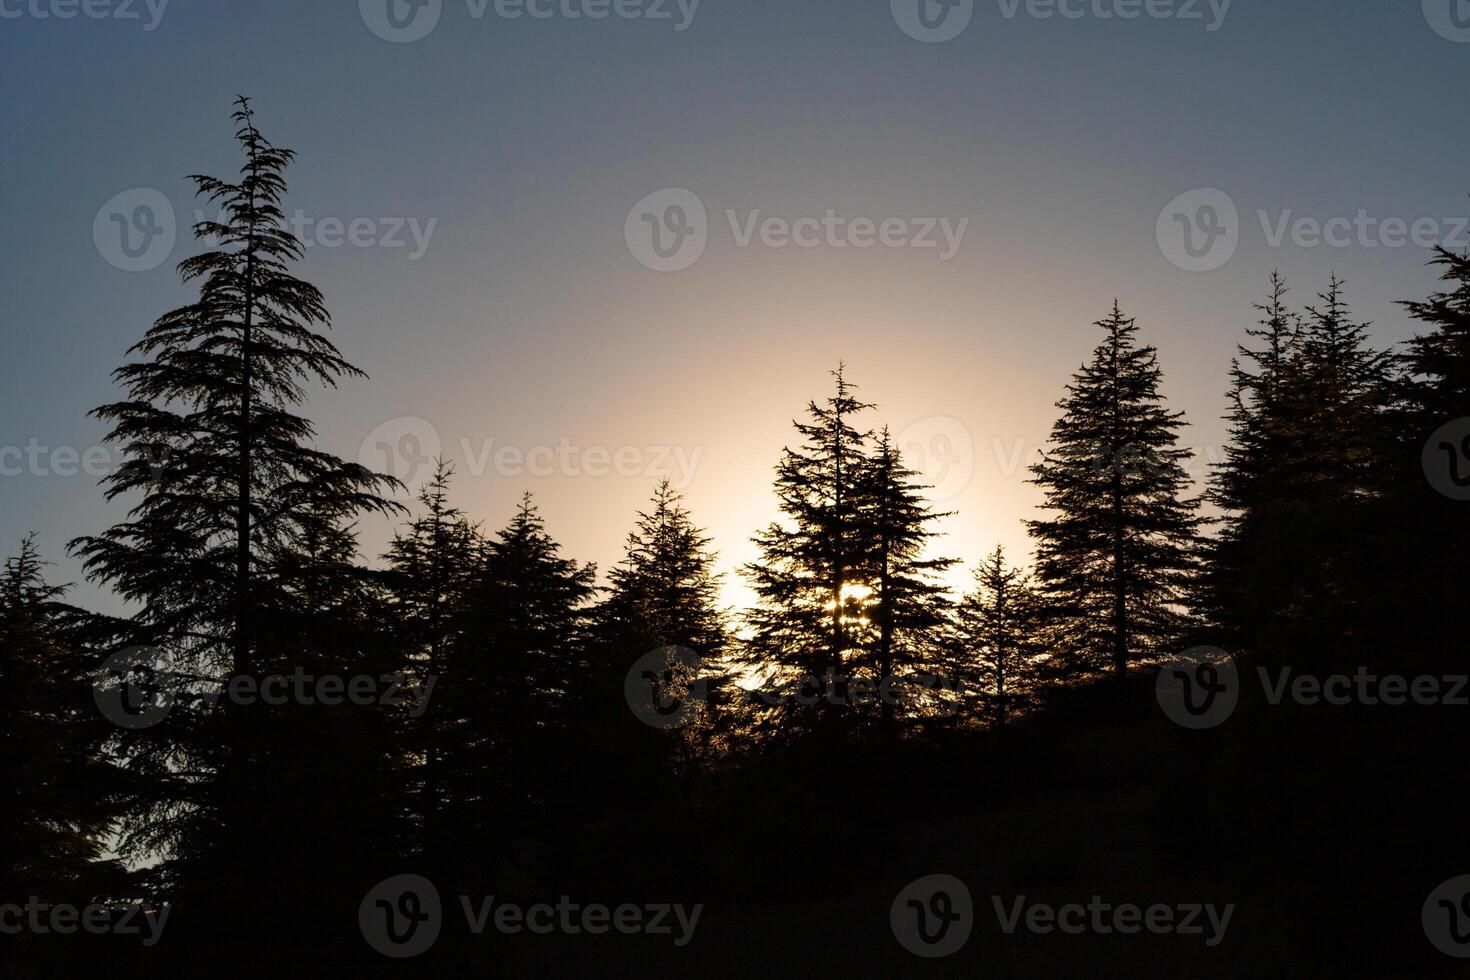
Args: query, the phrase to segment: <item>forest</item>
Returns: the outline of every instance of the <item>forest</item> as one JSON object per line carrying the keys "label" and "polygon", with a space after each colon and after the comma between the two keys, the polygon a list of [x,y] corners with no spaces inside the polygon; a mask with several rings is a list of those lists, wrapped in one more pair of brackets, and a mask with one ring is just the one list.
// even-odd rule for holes
{"label": "forest", "polygon": [[[1058,390],[1055,425],[1029,471],[1046,504],[1026,521],[1032,556],[937,533],[942,516],[883,420],[881,378],[817,377],[772,473],[781,519],[752,531],[760,557],[739,571],[758,599],[751,609],[724,609],[713,542],[667,480],[628,521],[623,560],[604,571],[565,553],[531,496],[487,524],[457,505],[454,463],[444,458],[408,507],[395,501],[396,480],[318,449],[303,402],[341,384],[371,384],[331,338],[328,299],[297,273],[304,253],[284,219],[291,152],[269,141],[245,98],[234,112],[239,174],[190,178],[209,213],[178,272],[198,298],[157,318],[115,373],[118,400],[94,408],[127,460],[97,491],[129,506],[124,520],[62,542],[27,539],[0,574],[0,716],[9,831],[0,844],[0,972],[12,977],[225,975],[293,971],[356,976],[479,970],[495,975],[866,976],[1448,976],[1455,963],[1426,943],[1419,910],[1436,884],[1470,870],[1456,783],[1463,778],[1463,556],[1470,552],[1470,255],[1437,249],[1441,291],[1402,302],[1420,333],[1401,348],[1375,349],[1339,278],[1294,292],[1281,272],[1241,299],[1238,356],[1220,369],[1232,441],[1201,486],[1186,472],[1185,419],[1160,393],[1168,359],[1120,300],[1100,296],[1093,354]],[[1074,935],[993,926],[991,896],[1233,905],[1224,937]],[[908,882],[942,871],[974,890],[974,936],[948,959],[916,958],[890,930],[890,905]],[[649,928],[529,929],[489,911],[492,904],[555,908],[569,900],[643,912]],[[127,607],[123,615],[78,608],[48,570],[47,553],[62,547]],[[384,555],[362,554],[357,522],[384,514],[399,528]],[[1196,725],[1217,694],[1229,694],[1231,715]],[[961,562],[977,568],[963,593],[943,580]],[[1165,689],[1178,680],[1186,714],[1170,711]],[[431,881],[434,897],[392,885]]]}

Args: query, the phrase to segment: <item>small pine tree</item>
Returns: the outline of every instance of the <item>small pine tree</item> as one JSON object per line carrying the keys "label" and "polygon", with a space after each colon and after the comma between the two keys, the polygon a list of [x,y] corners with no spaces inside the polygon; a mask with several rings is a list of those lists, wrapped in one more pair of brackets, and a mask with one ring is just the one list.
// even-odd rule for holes
{"label": "small pine tree", "polygon": [[[589,754],[601,757],[589,770],[602,786],[602,796],[624,795],[631,798],[654,791],[650,783],[674,771],[688,771],[707,747],[717,704],[724,692],[720,679],[732,641],[719,600],[720,582],[708,536],[695,525],[679,494],[666,479],[656,488],[650,510],[638,512],[635,529],[627,537],[623,561],[612,569],[606,596],[596,609],[596,634],[591,683],[580,686],[584,702],[576,711],[587,727]],[[690,650],[699,660],[692,664],[672,655],[665,658],[670,683],[685,690],[703,684],[704,705],[696,704],[675,730],[659,731],[640,722],[624,707],[625,682],[630,666],[653,651],[672,647]]]}
{"label": "small pine tree", "polygon": [[956,612],[956,639],[962,658],[979,670],[982,681],[989,685],[986,695],[991,723],[1000,726],[1030,705],[1041,678],[1040,662],[1045,656],[1043,613],[1039,597],[1028,573],[1007,563],[1002,547],[998,546],[974,572],[974,590],[964,596]]}
{"label": "small pine tree", "polygon": [[1106,664],[1121,678],[1132,660],[1160,655],[1179,640],[1185,621],[1181,610],[1194,573],[1198,501],[1183,496],[1191,482],[1182,464],[1190,454],[1176,444],[1183,415],[1164,408],[1156,348],[1136,345],[1136,321],[1123,315],[1115,301],[1112,313],[1096,325],[1107,333],[1090,363],[1079,370],[1058,406],[1063,413],[1052,429],[1052,447],[1032,469],[1035,484],[1047,491],[1045,504],[1056,516],[1027,523],[1037,543],[1037,570],[1041,585],[1056,607],[1075,668],[1092,671]]}
{"label": "small pine tree", "polygon": [[638,513],[636,528],[627,538],[623,561],[611,570],[609,592],[598,612],[603,641],[610,642],[628,659],[662,646],[682,646],[693,650],[706,660],[718,660],[729,642],[724,617],[718,605],[719,577],[712,569],[716,558],[710,549],[710,539],[694,525],[677,492],[666,479],[656,488],[650,511]]}

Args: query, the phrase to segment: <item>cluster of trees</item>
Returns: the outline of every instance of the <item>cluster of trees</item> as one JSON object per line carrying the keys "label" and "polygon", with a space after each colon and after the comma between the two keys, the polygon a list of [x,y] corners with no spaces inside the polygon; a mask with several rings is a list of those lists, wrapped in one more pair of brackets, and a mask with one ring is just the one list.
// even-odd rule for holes
{"label": "cluster of trees", "polygon": [[[504,528],[490,534],[452,504],[452,467],[442,462],[410,513],[390,500],[394,480],[314,448],[312,424],[297,413],[306,387],[359,375],[323,333],[330,319],[320,292],[290,272],[302,249],[280,218],[289,153],[266,140],[242,98],[234,115],[244,162],[238,179],[192,178],[222,214],[194,229],[212,247],[180,266],[199,299],[158,319],[116,374],[125,398],[97,410],[134,462],[108,478],[106,492],[132,501],[125,521],[72,544],[93,578],[128,602],[129,614],[112,618],[69,607],[29,540],[0,576],[0,711],[7,792],[16,803],[0,866],[4,900],[29,894],[163,897],[191,910],[197,936],[229,937],[247,907],[261,929],[300,930],[300,909],[365,891],[394,861],[456,881],[516,859],[466,860],[585,823],[589,798],[604,812],[691,773],[741,764],[749,750],[822,732],[899,739],[935,724],[994,725],[1035,708],[1047,686],[1129,672],[1203,638],[1253,658],[1343,657],[1355,663],[1443,649],[1453,635],[1454,558],[1470,532],[1465,510],[1424,480],[1424,443],[1446,422],[1470,414],[1470,258],[1439,252],[1449,290],[1407,308],[1428,329],[1402,352],[1374,351],[1334,279],[1316,304],[1294,313],[1277,276],[1231,372],[1232,444],[1203,495],[1195,495],[1178,439],[1183,417],[1164,405],[1157,354],[1117,306],[1097,324],[1103,339],[1067,387],[1049,446],[1032,470],[1046,497],[1031,571],[1013,566],[999,547],[978,563],[971,592],[951,596],[925,489],[840,367],[830,396],[810,403],[775,471],[781,518],[756,535],[761,557],[744,569],[759,603],[739,617],[720,607],[712,546],[671,486],[659,486],[606,579],[563,554],[528,495]],[[313,675],[434,678],[428,707],[249,703],[195,694],[297,670]],[[138,646],[153,649],[173,707],[165,723],[133,730],[108,725],[91,703],[92,674],[108,655]],[[623,702],[627,669],[649,651],[667,651],[663,680],[683,691],[697,671],[708,694],[685,726],[665,732],[639,722]],[[370,513],[404,519],[381,563],[361,560],[353,525]],[[1200,511],[1206,498],[1223,514],[1212,533]]]}

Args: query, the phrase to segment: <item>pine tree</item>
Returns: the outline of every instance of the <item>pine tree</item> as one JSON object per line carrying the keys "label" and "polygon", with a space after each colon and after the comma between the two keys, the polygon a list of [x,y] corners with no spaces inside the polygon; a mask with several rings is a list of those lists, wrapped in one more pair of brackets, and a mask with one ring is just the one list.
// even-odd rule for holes
{"label": "pine tree", "polygon": [[1039,597],[1028,573],[1007,563],[1002,546],[998,546],[974,572],[974,590],[964,596],[956,612],[956,638],[963,658],[977,668],[987,685],[991,719],[995,725],[1002,725],[1029,704],[1040,681],[1040,662],[1045,656],[1043,613]]}
{"label": "pine tree", "polygon": [[[140,493],[126,519],[102,534],[73,542],[93,579],[108,584],[137,611],[112,625],[114,648],[146,643],[158,647],[179,698],[166,724],[118,736],[130,772],[153,781],[152,795],[124,817],[120,846],[125,856],[165,858],[161,871],[181,883],[177,895],[247,904],[270,894],[272,869],[266,863],[281,783],[267,761],[280,758],[271,742],[268,706],[234,704],[217,696],[228,679],[290,670],[289,658],[306,652],[282,627],[316,603],[340,600],[304,594],[303,557],[324,547],[333,551],[331,579],[341,584],[348,523],[362,512],[391,513],[395,506],[379,495],[395,482],[311,446],[313,425],[295,412],[311,382],[332,388],[341,377],[362,376],[318,330],[330,324],[321,292],[288,271],[302,256],[301,244],[283,223],[284,170],[294,155],[271,144],[256,128],[250,102],[242,97],[233,116],[244,161],[238,182],[193,176],[199,195],[222,206],[221,218],[196,224],[195,236],[212,244],[178,267],[185,283],[199,281],[199,299],[161,317],[129,353],[141,357],[114,372],[129,397],[97,409],[130,461],[104,480],[108,499]],[[228,912],[204,917],[223,930]]]}
{"label": "pine tree", "polygon": [[[449,502],[449,487],[453,474],[452,464],[439,459],[433,476],[417,494],[422,513],[396,534],[386,556],[389,617],[408,664],[422,676],[442,677],[463,623],[468,597],[485,544],[477,527]],[[409,721],[403,734],[404,754],[411,766],[408,776],[413,785],[414,809],[420,821],[419,851],[435,849],[441,838],[438,829],[448,806],[441,772],[445,755],[456,735],[452,717],[445,712],[433,709]]]}
{"label": "pine tree", "polygon": [[0,745],[0,782],[9,801],[5,809],[7,828],[0,846],[0,903],[19,902],[34,894],[55,901],[89,901],[101,871],[116,872],[102,856],[123,785],[122,774],[108,765],[100,748],[109,730],[92,702],[91,683],[95,661],[81,638],[78,613],[62,602],[68,588],[45,582],[42,560],[30,535],[0,572]]}
{"label": "pine tree", "polygon": [[753,634],[750,646],[762,665],[820,682],[829,701],[840,702],[846,698],[845,675],[847,656],[867,642],[869,600],[872,595],[872,539],[862,507],[866,454],[873,433],[853,427],[853,418],[873,405],[858,400],[840,365],[834,373],[836,391],[822,403],[809,402],[806,421],[793,422],[803,441],[799,447],[786,449],[777,468],[775,488],[783,518],[754,536],[762,559],[744,567],[759,603],[748,615]]}
{"label": "pine tree", "polygon": [[1395,403],[1391,418],[1391,484],[1382,508],[1365,517],[1366,526],[1378,529],[1371,559],[1381,568],[1395,568],[1395,575],[1380,577],[1373,592],[1370,622],[1384,623],[1394,635],[1379,638],[1379,645],[1393,644],[1418,657],[1424,671],[1447,670],[1462,637],[1460,556],[1470,547],[1470,527],[1465,500],[1443,493],[1466,479],[1470,450],[1464,441],[1470,415],[1470,254],[1457,254],[1440,247],[1433,261],[1448,287],[1423,300],[1403,305],[1427,330],[1411,339],[1399,360]]}
{"label": "pine tree", "polygon": [[1218,535],[1202,544],[1207,571],[1202,581],[1200,602],[1220,641],[1240,650],[1257,648],[1269,600],[1265,597],[1280,586],[1268,583],[1280,567],[1281,536],[1272,530],[1265,511],[1281,497],[1281,485],[1296,448],[1293,444],[1294,383],[1299,374],[1301,322],[1286,306],[1287,284],[1279,272],[1272,272],[1267,302],[1256,306],[1261,319],[1246,331],[1261,347],[1240,346],[1232,363],[1228,421],[1231,440],[1210,476],[1209,498],[1223,511]]}
{"label": "pine tree", "polygon": [[1457,254],[1440,247],[1432,263],[1440,267],[1442,281],[1453,284],[1451,289],[1434,294],[1425,301],[1404,303],[1412,317],[1432,328],[1428,332],[1410,339],[1401,362],[1411,388],[1408,392],[1409,403],[1420,417],[1413,422],[1421,429],[1463,417],[1470,411],[1470,253]]}
{"label": "pine tree", "polygon": [[[867,614],[877,623],[872,649],[864,660],[875,685],[898,678],[900,665],[910,669],[935,661],[941,631],[949,617],[948,588],[938,579],[958,560],[926,555],[931,541],[939,535],[930,525],[949,514],[935,513],[923,498],[916,472],[906,467],[885,426],[879,434],[860,487],[866,537],[870,537],[873,593]],[[892,729],[897,707],[893,697],[879,697],[880,713],[884,729]]]}
{"label": "pine tree", "polygon": [[718,605],[719,579],[713,569],[715,559],[708,537],[694,525],[680,495],[666,479],[656,488],[650,511],[638,513],[636,527],[628,536],[622,562],[611,570],[609,593],[598,611],[602,636],[629,659],[660,646],[684,646],[708,660],[717,660],[729,642],[723,615]]}
{"label": "pine tree", "polygon": [[1269,390],[1257,381],[1250,425],[1236,433],[1239,454],[1229,458],[1233,470],[1216,482],[1217,500],[1230,509],[1221,558],[1210,579],[1234,585],[1219,600],[1226,637],[1248,653],[1270,658],[1349,657],[1345,663],[1359,663],[1348,650],[1363,645],[1364,599],[1374,591],[1373,529],[1364,522],[1365,509],[1386,487],[1386,408],[1389,398],[1389,358],[1370,347],[1366,324],[1353,321],[1340,280],[1333,276],[1315,307],[1309,306],[1283,357],[1270,363]]}
{"label": "pine tree", "polygon": [[1096,325],[1108,334],[1089,364],[1079,369],[1058,407],[1064,412],[1052,429],[1051,448],[1032,469],[1034,483],[1044,488],[1052,518],[1027,522],[1037,542],[1037,572],[1042,586],[1061,616],[1074,665],[1086,671],[1108,664],[1120,678],[1133,660],[1160,655],[1177,642],[1185,622],[1182,607],[1195,570],[1194,541],[1201,519],[1195,515],[1199,501],[1183,497],[1190,482],[1183,464],[1190,454],[1176,445],[1183,415],[1164,408],[1156,348],[1137,345],[1135,320],[1124,317],[1115,301],[1112,313]]}
{"label": "pine tree", "polygon": [[595,567],[564,558],[527,493],[510,523],[487,543],[466,593],[465,608],[447,657],[441,705],[455,731],[444,757],[444,783],[454,810],[449,821],[463,838],[454,842],[467,846],[518,829],[528,832],[540,824],[552,796],[578,791],[567,771],[574,757],[576,690],[587,674],[589,604],[595,592]]}
{"label": "pine tree", "polygon": [[[666,479],[656,488],[650,510],[638,512],[635,528],[627,537],[623,560],[610,571],[607,595],[595,610],[595,646],[588,683],[578,688],[583,697],[575,712],[584,723],[589,754],[599,757],[586,768],[600,786],[602,798],[648,796],[670,772],[688,772],[708,748],[717,704],[724,695],[724,663],[733,643],[719,601],[720,580],[708,536],[695,525],[679,494]],[[666,731],[649,727],[626,709],[625,686],[629,668],[654,651],[662,651],[664,683],[692,699],[678,726]]]}

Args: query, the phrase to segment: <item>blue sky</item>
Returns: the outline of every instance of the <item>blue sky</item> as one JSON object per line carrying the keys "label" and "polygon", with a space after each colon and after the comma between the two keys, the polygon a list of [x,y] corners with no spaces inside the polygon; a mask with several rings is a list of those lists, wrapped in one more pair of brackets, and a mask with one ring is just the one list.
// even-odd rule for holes
{"label": "blue sky", "polygon": [[[252,95],[263,131],[300,154],[289,196],[314,236],[300,273],[325,290],[343,352],[373,377],[312,399],[322,444],[346,456],[433,441],[460,464],[460,502],[492,527],[505,522],[522,490],[533,490],[570,554],[604,564],[616,559],[634,511],[664,471],[678,478],[729,569],[752,556],[748,536],[776,513],[768,482],[791,421],[840,357],[895,431],[910,434],[955,516],[946,550],[972,563],[999,540],[1024,553],[1021,525],[1039,498],[1016,461],[1041,446],[1066,379],[1097,342],[1091,327],[1117,297],[1160,351],[1171,401],[1190,416],[1187,444],[1218,448],[1229,357],[1272,268],[1281,268],[1304,303],[1335,270],[1385,346],[1413,331],[1394,301],[1423,296],[1435,283],[1426,249],[1393,233],[1395,220],[1425,236],[1467,236],[1470,136],[1458,111],[1470,62],[1470,2],[1393,3],[1079,0],[1056,5],[977,0],[964,31],[936,44],[906,34],[904,0],[705,0],[700,3],[562,0],[534,7],[442,0],[433,30],[404,44],[379,37],[388,1],[0,0],[0,195],[8,233],[0,241],[0,453],[0,551],[33,529],[64,580],[81,578],[63,542],[100,529],[120,512],[57,449],[86,453],[104,432],[85,412],[116,395],[109,374],[156,316],[187,298],[171,267],[194,248],[184,232],[152,269],[130,272],[101,232],[155,191],[185,226],[194,215],[186,173],[232,174],[238,164],[227,114],[236,92]],[[680,271],[650,271],[629,237],[650,194],[660,221],[666,189],[688,190],[705,210],[703,254]],[[1179,219],[1205,221],[1218,189],[1236,210],[1228,263],[1186,272],[1166,233]],[[927,223],[965,231],[953,257],[917,244]],[[832,214],[843,231],[797,247],[788,230]],[[365,524],[364,547],[376,554],[388,529]],[[895,229],[890,244],[862,235],[863,222]],[[1317,242],[1309,222],[1332,222],[1333,243]],[[45,461],[8,467],[28,445]],[[400,5],[399,22],[431,14]]]}

